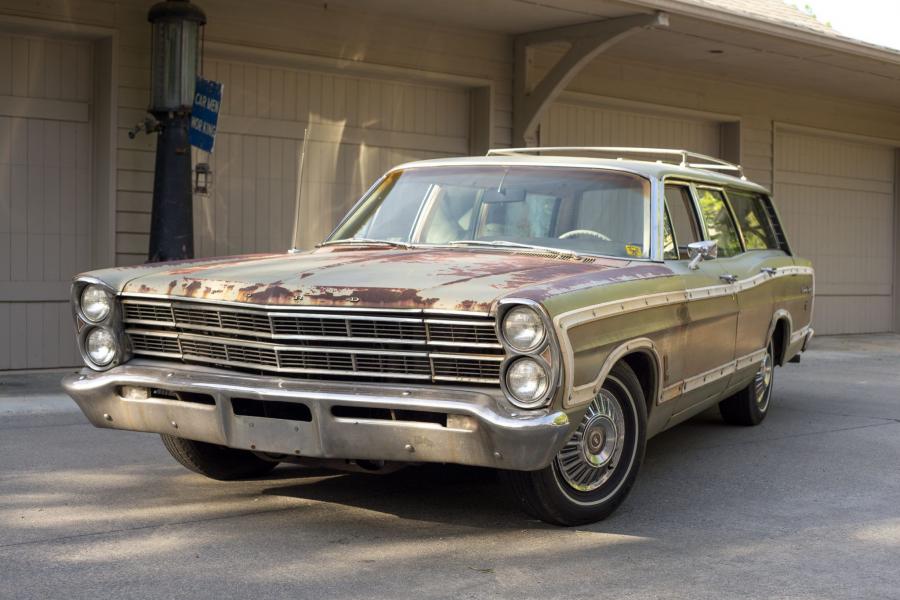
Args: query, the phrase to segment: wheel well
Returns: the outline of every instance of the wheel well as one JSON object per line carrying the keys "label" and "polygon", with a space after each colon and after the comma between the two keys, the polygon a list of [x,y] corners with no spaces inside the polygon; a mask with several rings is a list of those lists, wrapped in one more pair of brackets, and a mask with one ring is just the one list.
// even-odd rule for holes
{"label": "wheel well", "polygon": [[781,318],[776,323],[772,336],[774,359],[775,364],[779,366],[783,366],[784,358],[784,354],[786,350],[786,341],[788,333],[788,322],[786,318]]}
{"label": "wheel well", "polygon": [[645,399],[648,417],[655,403],[658,380],[658,369],[655,358],[646,352],[637,351],[622,357],[620,360],[626,363],[632,370],[640,383]]}

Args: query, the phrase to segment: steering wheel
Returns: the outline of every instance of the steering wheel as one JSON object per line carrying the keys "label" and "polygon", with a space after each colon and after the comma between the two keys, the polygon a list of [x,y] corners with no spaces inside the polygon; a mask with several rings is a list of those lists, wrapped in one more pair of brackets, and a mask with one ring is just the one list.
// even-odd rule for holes
{"label": "steering wheel", "polygon": [[585,229],[577,229],[569,231],[558,236],[558,239],[566,239],[577,236],[582,236],[595,237],[605,241],[613,241],[609,237],[602,233],[593,230]]}

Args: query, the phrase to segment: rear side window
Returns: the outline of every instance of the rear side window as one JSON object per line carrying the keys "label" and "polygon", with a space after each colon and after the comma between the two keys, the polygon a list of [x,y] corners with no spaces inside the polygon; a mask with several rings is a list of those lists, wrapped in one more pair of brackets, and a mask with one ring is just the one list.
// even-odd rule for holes
{"label": "rear side window", "polygon": [[737,190],[728,190],[728,197],[740,228],[743,234],[746,250],[780,249],[776,234],[764,206],[762,196],[755,193]]}
{"label": "rear side window", "polygon": [[689,188],[683,185],[666,185],[665,190],[666,214],[664,245],[664,260],[680,260],[688,258],[687,245],[700,240],[700,229],[696,219]]}
{"label": "rear side window", "polygon": [[702,217],[710,239],[717,242],[718,248],[718,256],[723,257],[730,257],[741,253],[742,249],[740,240],[736,226],[727,207],[723,193],[719,190],[706,188],[698,188],[698,199]]}

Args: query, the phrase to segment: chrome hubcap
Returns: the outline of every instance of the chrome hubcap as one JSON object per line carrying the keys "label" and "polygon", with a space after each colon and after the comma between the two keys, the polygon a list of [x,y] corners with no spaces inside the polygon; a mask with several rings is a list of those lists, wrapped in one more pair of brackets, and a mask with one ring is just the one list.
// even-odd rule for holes
{"label": "chrome hubcap", "polygon": [[557,456],[557,462],[561,473],[566,482],[575,489],[581,491],[591,491],[603,485],[612,475],[620,459],[624,445],[625,429],[624,415],[618,401],[606,390],[601,390],[589,406],[579,427]]}
{"label": "chrome hubcap", "polygon": [[756,401],[757,405],[762,412],[766,411],[769,400],[769,390],[772,379],[772,361],[771,354],[767,353],[754,379],[754,385]]}

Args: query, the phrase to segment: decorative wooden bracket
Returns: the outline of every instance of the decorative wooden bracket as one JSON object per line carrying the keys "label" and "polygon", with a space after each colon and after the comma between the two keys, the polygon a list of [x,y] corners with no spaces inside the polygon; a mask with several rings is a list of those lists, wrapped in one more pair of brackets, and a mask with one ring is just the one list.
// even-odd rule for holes
{"label": "decorative wooden bracket", "polygon": [[[650,15],[642,14],[522,34],[515,39],[515,69],[513,103],[513,146],[535,146],[537,139],[537,128],[544,111],[553,102],[585,65],[619,41],[643,29],[668,26],[669,22],[667,13],[660,12]],[[566,41],[570,46],[568,50],[540,81],[533,85],[527,80],[532,49],[536,46],[549,44]]]}

